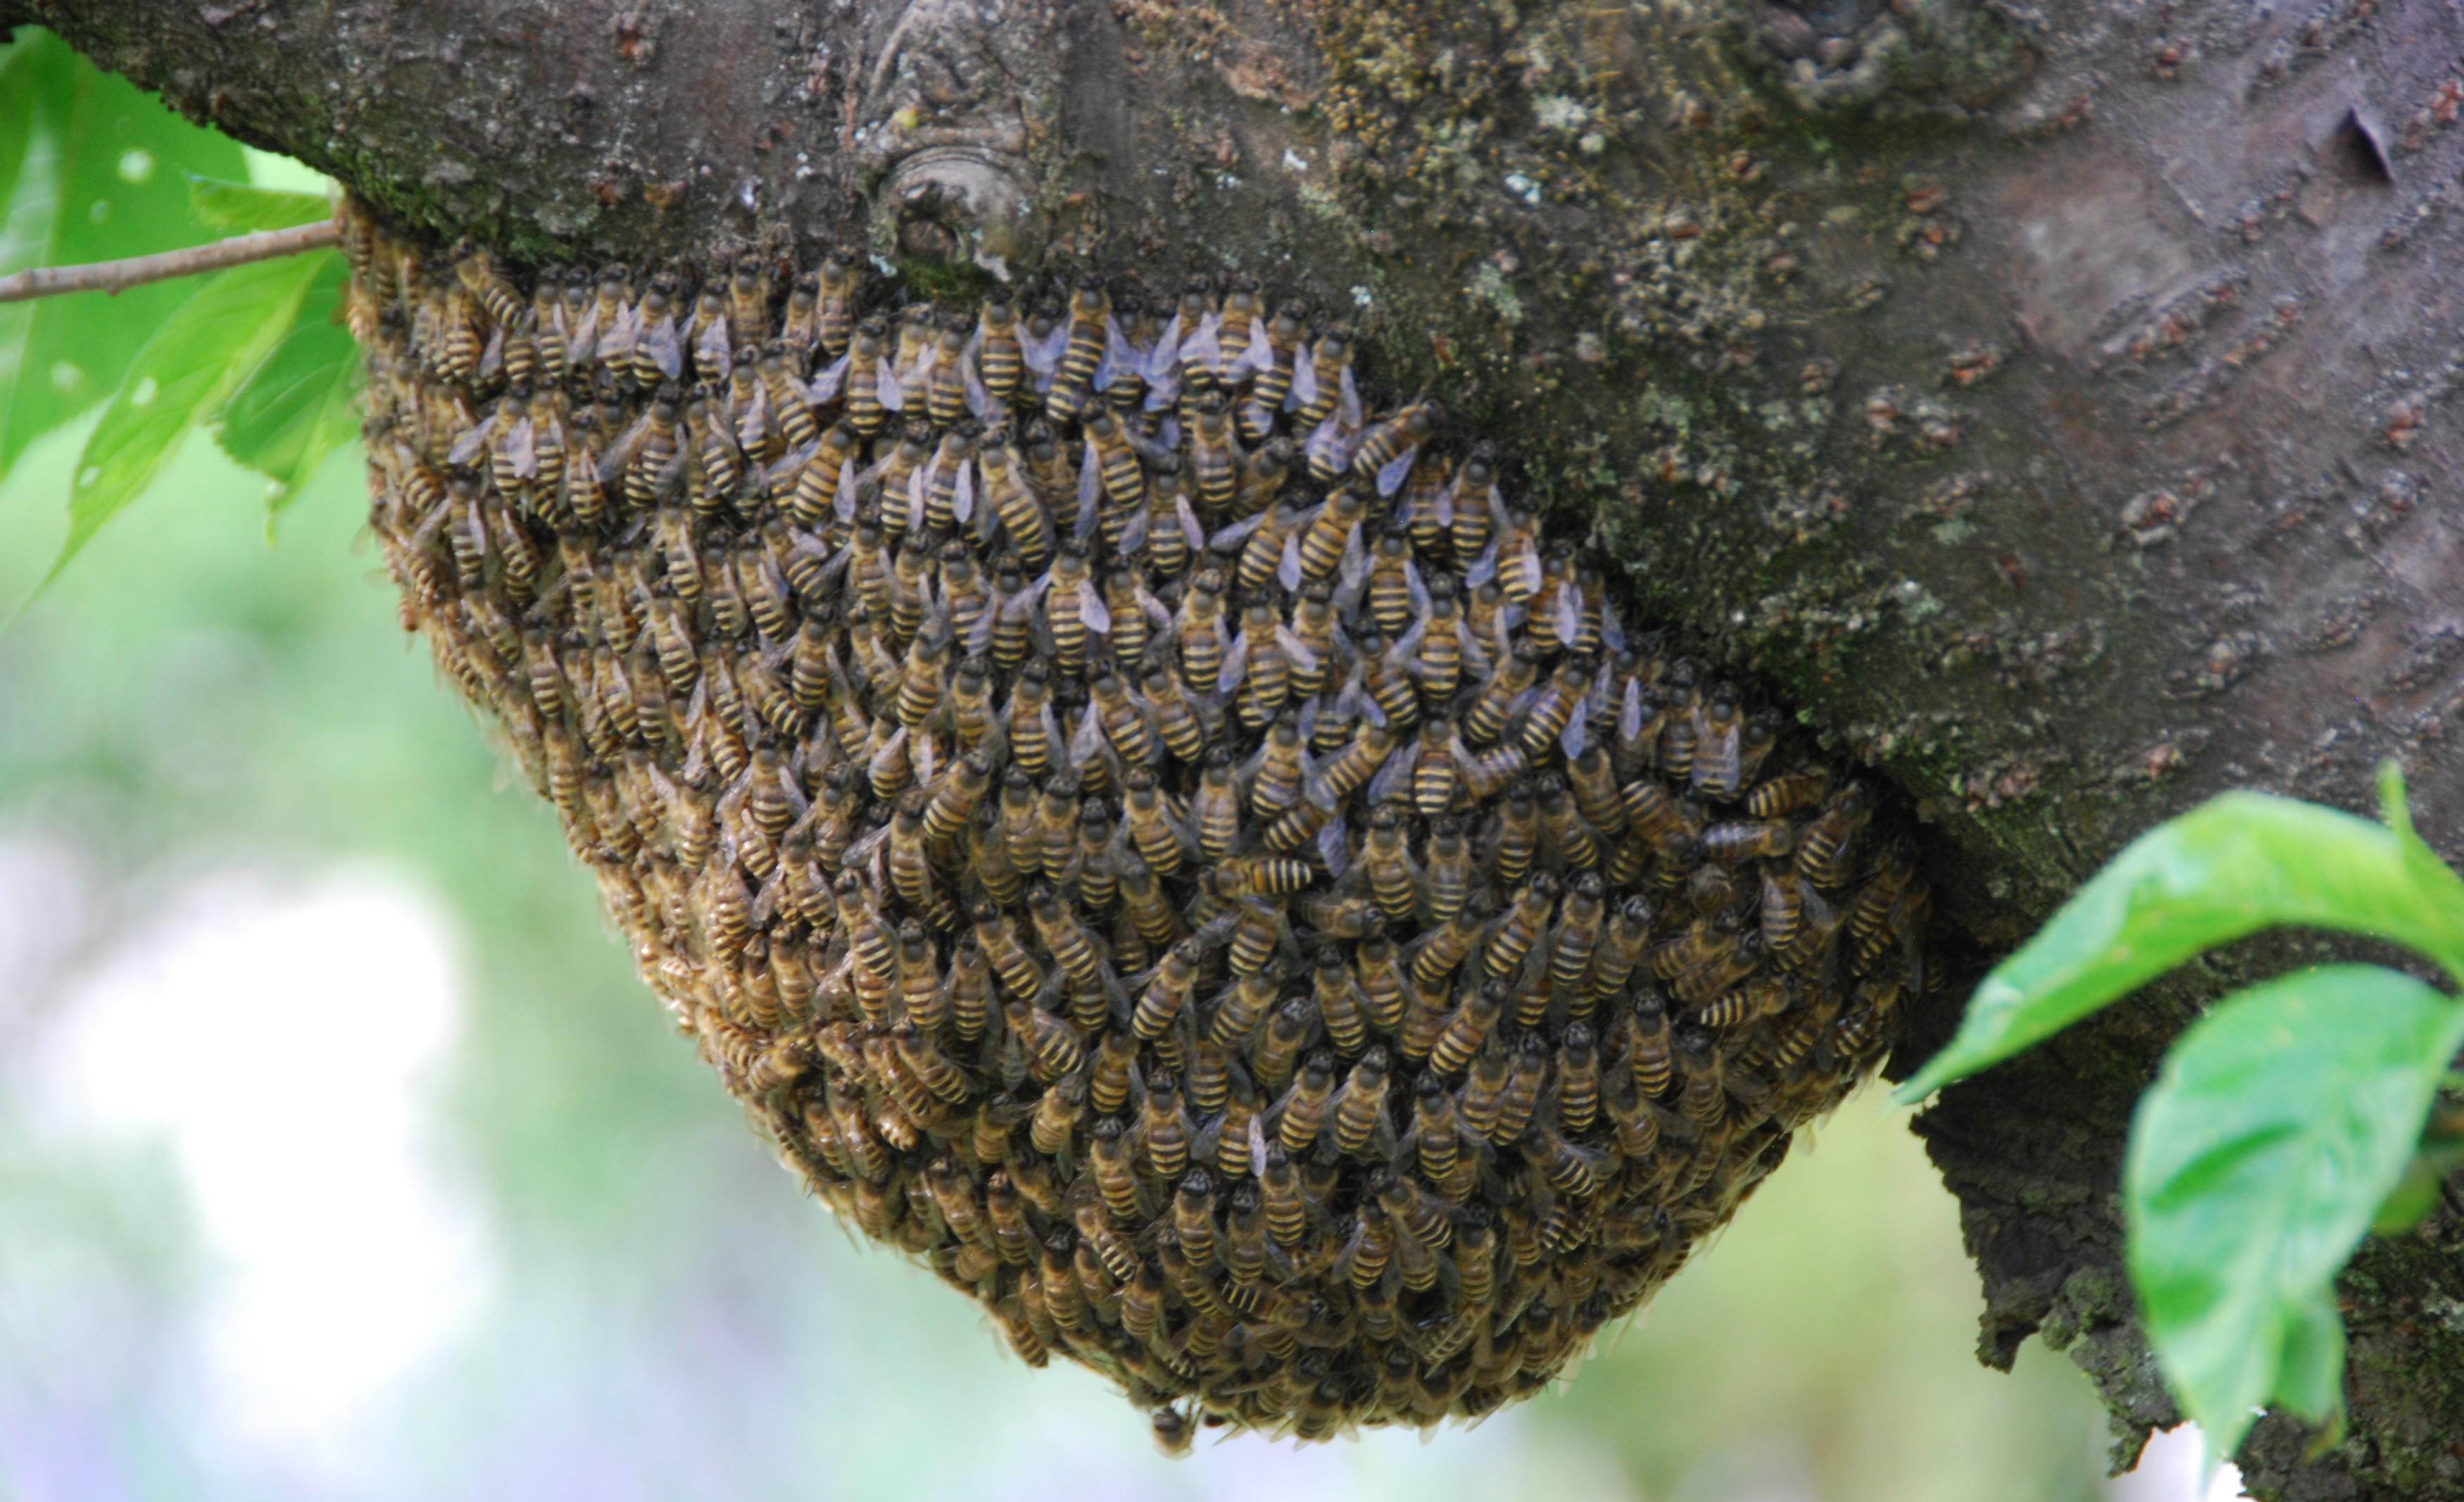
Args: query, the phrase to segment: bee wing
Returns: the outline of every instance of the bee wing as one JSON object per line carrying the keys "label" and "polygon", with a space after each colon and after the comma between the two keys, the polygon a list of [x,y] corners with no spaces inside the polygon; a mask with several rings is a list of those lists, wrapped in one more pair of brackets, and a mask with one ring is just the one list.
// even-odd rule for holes
{"label": "bee wing", "polygon": [[626,303],[622,306],[611,328],[603,336],[599,353],[604,360],[617,360],[628,355],[637,346],[642,335],[642,318],[639,301]]}
{"label": "bee wing", "polygon": [[476,374],[482,379],[494,376],[502,366],[505,331],[501,326],[493,332],[483,351]]}
{"label": "bee wing", "polygon": [[854,453],[850,453],[847,459],[842,462],[833,498],[833,514],[841,522],[851,523],[855,520],[858,507],[858,487],[855,475],[858,461]]}
{"label": "bee wing", "polygon": [[1474,674],[1485,676],[1491,669],[1491,655],[1479,641],[1467,624],[1459,620],[1454,629],[1463,648],[1466,669]]}
{"label": "bee wing", "polygon": [[1176,495],[1174,500],[1175,515],[1189,547],[1194,550],[1201,549],[1205,543],[1205,532],[1194,511],[1186,492]]}
{"label": "bee wing", "polygon": [[1276,640],[1292,665],[1309,674],[1318,670],[1320,663],[1318,655],[1309,645],[1287,626],[1279,623],[1276,629]]}
{"label": "bee wing", "polygon": [[600,338],[600,303],[595,295],[591,299],[578,327],[567,336],[567,363],[575,366],[587,365],[595,356]]}
{"label": "bee wing", "polygon": [[1155,447],[1162,451],[1169,452],[1177,450],[1180,442],[1181,427],[1177,417],[1164,417],[1160,426]]}
{"label": "bee wing", "polygon": [[1464,572],[1464,582],[1467,588],[1476,589],[1496,577],[1499,558],[1499,540],[1493,536],[1488,544]]}
{"label": "bee wing", "polygon": [[1408,787],[1419,763],[1421,742],[1419,737],[1407,745],[1391,754],[1369,782],[1366,798],[1372,806],[1383,802],[1399,789]]}
{"label": "bee wing", "polygon": [[640,449],[649,432],[649,418],[647,413],[635,421],[619,439],[602,453],[597,471],[603,483],[614,483],[622,476]]}
{"label": "bee wing", "polygon": [[974,459],[970,458],[960,461],[955,485],[953,500],[953,516],[957,521],[963,523],[971,519],[975,513],[976,491]]}
{"label": "bee wing", "polygon": [[1219,696],[1227,696],[1236,691],[1244,676],[1250,647],[1248,632],[1244,630],[1236,635],[1226,652],[1217,677],[1216,692]]}
{"label": "bee wing", "polygon": [[1348,428],[1359,429],[1364,421],[1362,405],[1352,367],[1348,363],[1342,370],[1340,378],[1340,398],[1337,408],[1337,414]]}
{"label": "bee wing", "polygon": [[1244,541],[1265,522],[1272,508],[1268,508],[1231,523],[1212,534],[1206,540],[1206,546],[1219,550]]}
{"label": "bee wing", "polygon": [[1129,515],[1122,527],[1117,550],[1125,556],[1134,556],[1145,546],[1151,518],[1147,508],[1141,507]]}
{"label": "bee wing", "polygon": [[731,410],[732,425],[740,445],[748,449],[758,449],[765,445],[770,430],[770,416],[766,390],[758,381],[752,384],[750,397],[742,403],[740,409]]}
{"label": "bee wing", "polygon": [[998,607],[980,611],[970,626],[965,637],[965,647],[968,654],[979,654],[988,649],[998,620],[1010,608],[1010,600],[1004,599]]}
{"label": "bee wing", "polygon": [[495,426],[494,414],[463,431],[456,439],[447,454],[449,465],[469,466],[480,455]]}
{"label": "bee wing", "polygon": [[1570,583],[1561,585],[1553,603],[1553,624],[1560,643],[1573,643],[1580,633],[1582,602],[1580,590]]}
{"label": "bee wing", "polygon": [[1331,877],[1339,880],[1350,866],[1347,819],[1337,812],[1316,835],[1316,850]]}
{"label": "bee wing", "polygon": [[1561,747],[1569,761],[1581,757],[1588,743],[1588,718],[1583,700],[1579,700],[1559,738]]}
{"label": "bee wing", "polygon": [[1134,585],[1134,598],[1140,608],[1153,627],[1159,630],[1169,629],[1174,617],[1168,607],[1141,583]]}
{"label": "bee wing", "polygon": [[1419,455],[1420,446],[1413,444],[1378,470],[1375,476],[1376,492],[1382,497],[1392,497],[1405,482]]}
{"label": "bee wing", "polygon": [[1602,642],[1615,653],[1621,654],[1628,651],[1629,640],[1613,601],[1604,599],[1600,604]]}
{"label": "bee wing", "polygon": [[1368,566],[1368,557],[1362,535],[1363,528],[1360,522],[1354,522],[1349,530],[1343,551],[1338,563],[1338,577],[1346,587],[1355,587],[1365,579]]}
{"label": "bee wing", "polygon": [[639,339],[660,369],[669,380],[680,379],[684,368],[684,354],[672,317],[662,319],[643,332]]}
{"label": "bee wing", "polygon": [[535,478],[538,471],[536,434],[533,421],[526,416],[516,423],[505,443],[505,452],[517,476],[523,479]]}
{"label": "bee wing", "polygon": [[1319,391],[1314,360],[1305,341],[1295,350],[1293,360],[1293,379],[1283,405],[1283,410],[1289,411],[1315,402]]}
{"label": "bee wing", "polygon": [[1249,342],[1239,360],[1235,363],[1232,373],[1233,379],[1238,380],[1243,371],[1261,375],[1276,366],[1277,361],[1271,342],[1266,336],[1265,320],[1254,316],[1251,320]]}
{"label": "bee wing", "polygon": [[728,320],[724,318],[714,318],[694,344],[695,368],[714,374],[716,379],[725,380],[733,371],[732,346]]}
{"label": "bee wing", "polygon": [[1151,389],[1159,383],[1169,379],[1177,384],[1178,356],[1181,345],[1182,315],[1177,310],[1165,324],[1142,362],[1141,371]]}
{"label": "bee wing", "polygon": [[1079,595],[1081,617],[1090,631],[1109,635],[1112,624],[1110,609],[1090,580],[1080,585]]}
{"label": "bee wing", "polygon": [[1254,401],[1244,403],[1240,413],[1246,431],[1256,433],[1263,433],[1268,431],[1273,421],[1273,415],[1267,408]]}
{"label": "bee wing", "polygon": [[837,399],[851,363],[852,354],[842,354],[811,382],[803,386],[803,392],[809,402],[817,406],[827,404]]}
{"label": "bee wing", "polygon": [[1202,321],[1198,331],[1178,348],[1178,362],[1183,366],[1201,364],[1211,369],[1220,369],[1221,361],[1220,336],[1221,317],[1217,314],[1209,314]]}
{"label": "bee wing", "polygon": [[1102,493],[1100,471],[1089,441],[1086,457],[1080,468],[1078,493],[1078,503],[1073,535],[1076,541],[1085,541],[1095,530],[1098,505]]}
{"label": "bee wing", "polygon": [[1143,406],[1144,411],[1151,414],[1165,410],[1177,401],[1180,388],[1179,365],[1171,364],[1163,377],[1149,377]]}
{"label": "bee wing", "polygon": [[1537,582],[1541,575],[1541,564],[1533,535],[1528,532],[1507,540],[1507,550],[1505,556],[1505,565],[1516,571],[1508,580],[1509,584],[1518,579],[1527,585],[1523,598],[1528,599],[1536,591]]}
{"label": "bee wing", "polygon": [[[972,359],[963,359],[960,365],[965,402],[968,409],[979,419],[989,423],[999,415],[1000,404],[992,397],[982,382],[976,364]],[[974,348],[972,341],[968,349]]]}
{"label": "bee wing", "polygon": [[1140,352],[1129,342],[1116,318],[1107,316],[1106,346],[1091,384],[1094,390],[1105,390],[1124,372],[1136,372],[1142,368],[1143,358]]}
{"label": "bee wing", "polygon": [[1057,369],[1058,362],[1067,344],[1068,329],[1067,321],[1057,323],[1043,339],[1038,339],[1022,328],[1020,335],[1022,357],[1025,364],[1043,380],[1039,385],[1046,384]]}
{"label": "bee wing", "polygon": [[1277,578],[1287,591],[1298,591],[1302,579],[1300,541],[1304,527],[1296,524],[1285,539],[1277,572]]}
{"label": "bee wing", "polygon": [[1357,424],[1347,425],[1339,413],[1321,421],[1308,442],[1307,453],[1312,467],[1338,474],[1348,471],[1359,437]]}
{"label": "bee wing", "polygon": [[879,362],[877,381],[877,400],[886,410],[903,411],[906,402],[906,391],[894,371],[891,360],[884,358]]}
{"label": "bee wing", "polygon": [[1401,637],[1388,650],[1385,659],[1389,669],[1408,672],[1418,678],[1419,672],[1417,655],[1426,630],[1426,619],[1416,618]]}

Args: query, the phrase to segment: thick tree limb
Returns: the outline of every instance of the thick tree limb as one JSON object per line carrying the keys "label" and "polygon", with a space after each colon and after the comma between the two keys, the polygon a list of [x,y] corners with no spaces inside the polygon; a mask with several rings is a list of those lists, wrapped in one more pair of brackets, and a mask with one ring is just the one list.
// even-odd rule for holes
{"label": "thick tree limb", "polygon": [[[2464,385],[2463,237],[2452,194],[2464,162],[2464,18],[2435,0],[2181,1],[1862,0],[1505,7],[1469,0],[1143,0],[735,5],[324,1],[0,0],[0,19],[41,19],[195,117],[310,162],[408,218],[529,255],[653,257],[792,228],[910,263],[1030,271],[1065,257],[1165,269],[1237,265],[1353,313],[1387,378],[1465,408],[1529,466],[1526,478],[1626,561],[1647,607],[1882,768],[1926,813],[1949,915],[1986,957],[2132,833],[2227,785],[2256,785],[2365,807],[2377,758],[2407,760],[2425,833],[2464,855],[2464,761],[2441,755],[2464,697],[2464,570],[2455,397]],[[2128,1104],[2184,1009],[2151,1001],[1951,1094],[1921,1126],[1956,1191],[1989,1288],[1988,1358],[2041,1328],[2079,1356],[2133,1429],[2168,1414],[2128,1319],[2112,1193]],[[2346,1287],[2355,1332],[2352,1439],[2315,1465],[2271,1425],[2250,1451],[2263,1491],[2291,1497],[2462,1497],[2464,1270],[2432,1232],[2369,1251]]]}

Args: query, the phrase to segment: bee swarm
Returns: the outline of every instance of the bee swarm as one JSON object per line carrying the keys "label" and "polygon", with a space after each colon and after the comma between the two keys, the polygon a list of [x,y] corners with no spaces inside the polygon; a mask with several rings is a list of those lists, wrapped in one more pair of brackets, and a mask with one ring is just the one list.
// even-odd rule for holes
{"label": "bee swarm", "polygon": [[1456,447],[1433,405],[1364,409],[1345,329],[1202,280],[1157,296],[1092,277],[1041,305],[874,310],[854,265],[764,254],[693,271],[514,274],[397,234],[352,210],[350,320],[366,352],[372,523],[414,628],[462,692],[499,722],[602,885],[649,981],[816,1194],[981,1302],[1027,1361],[1064,1354],[1113,1378],[1176,1444],[1204,1422],[1325,1437],[1352,1425],[1475,1416],[1542,1387],[1659,1285],[1881,1055],[1924,978],[1926,894],[1906,841],[1874,824],[1869,794],[1617,613],[1598,568],[1540,533],[1485,446]]}

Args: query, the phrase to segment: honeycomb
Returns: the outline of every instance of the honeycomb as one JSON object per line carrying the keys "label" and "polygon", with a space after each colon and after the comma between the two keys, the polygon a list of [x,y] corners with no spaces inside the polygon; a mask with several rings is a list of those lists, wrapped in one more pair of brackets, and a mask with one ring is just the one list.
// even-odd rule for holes
{"label": "honeycomb", "polygon": [[967,309],[910,302],[847,257],[761,251],[684,267],[515,270],[350,210],[350,322],[365,349],[371,523],[414,630],[453,685],[502,731],[601,886],[648,982],[805,1183],[840,1216],[978,1300],[1027,1362],[1070,1358],[1113,1379],[1172,1447],[1206,1425],[1324,1437],[1356,1426],[1480,1415],[1546,1385],[1669,1275],[1880,1058],[1925,979],[1927,891],[1873,791],[1796,740],[1785,721],[1622,616],[1602,568],[1542,525],[1486,443],[1465,443],[1434,403],[1372,404],[1347,330],[1241,279],[1153,288],[1103,276]]}

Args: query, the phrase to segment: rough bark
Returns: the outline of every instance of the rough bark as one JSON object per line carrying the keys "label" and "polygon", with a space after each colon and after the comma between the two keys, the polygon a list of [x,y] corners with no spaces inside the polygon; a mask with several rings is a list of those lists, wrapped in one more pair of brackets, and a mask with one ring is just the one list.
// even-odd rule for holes
{"label": "rough bark", "polygon": [[[1387,385],[1441,395],[1522,458],[1526,480],[1626,563],[1645,607],[1732,669],[1753,673],[1915,801],[1967,959],[1911,1044],[1937,1041],[1971,975],[2134,832],[2227,786],[2260,786],[2363,807],[2378,759],[2406,760],[2426,833],[2464,856],[2464,765],[2439,755],[2464,694],[2454,394],[2464,380],[2453,185],[2464,161],[2464,15],[2432,0],[2022,4],[2014,0],[1666,0],[1658,6],[1458,0],[976,0],[742,6],[270,0],[0,0],[0,22],[41,19],[195,118],[311,163],[407,217],[532,256],[651,257],[779,232],[862,244],[913,276],[962,278],[1062,263],[1244,269],[1349,312]],[[2124,1452],[2170,1413],[2136,1334],[2119,1264],[2115,1183],[2128,1105],[2202,986],[2147,1000],[1955,1092],[1918,1123],[1965,1212],[1989,1295],[1982,1355],[2003,1364],[2031,1332],[2068,1348],[2105,1392]],[[2350,1438],[2311,1463],[2293,1425],[2263,1425],[2244,1458],[2265,1496],[2464,1497],[2464,1271],[2437,1221],[2418,1236],[2367,1248],[2344,1285],[2353,1334]]]}

